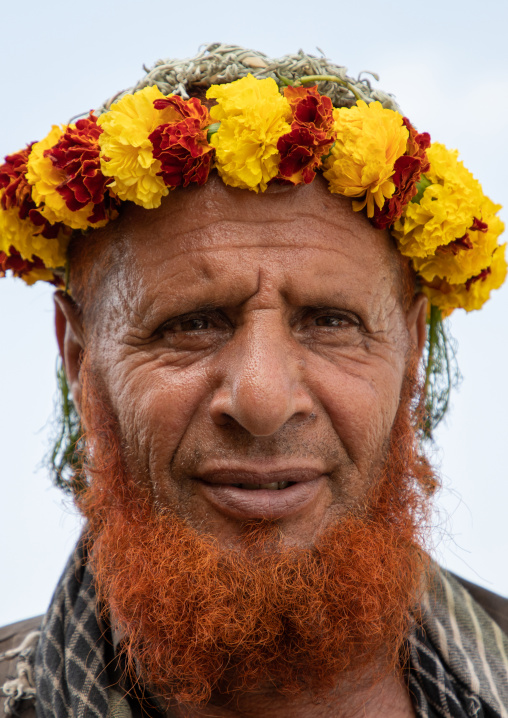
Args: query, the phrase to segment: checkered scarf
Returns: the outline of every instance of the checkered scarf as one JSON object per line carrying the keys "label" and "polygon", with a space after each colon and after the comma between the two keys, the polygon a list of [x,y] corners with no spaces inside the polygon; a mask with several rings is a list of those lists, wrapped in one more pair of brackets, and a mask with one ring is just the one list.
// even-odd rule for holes
{"label": "checkered scarf", "polygon": [[[433,580],[422,606],[422,625],[415,624],[409,639],[410,656],[409,687],[418,718],[508,718],[508,638],[455,579],[436,567]],[[132,715],[128,702],[117,692],[111,689],[107,671],[107,647],[106,630],[97,619],[95,590],[81,543],[71,558],[58,585],[43,626],[35,661],[37,718],[126,718]]]}

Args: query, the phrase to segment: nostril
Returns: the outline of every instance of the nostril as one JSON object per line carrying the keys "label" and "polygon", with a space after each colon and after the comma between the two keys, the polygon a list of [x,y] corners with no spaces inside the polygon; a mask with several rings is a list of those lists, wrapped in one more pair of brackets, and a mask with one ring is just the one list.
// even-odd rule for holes
{"label": "nostril", "polygon": [[230,424],[236,423],[234,418],[230,415],[226,413],[220,412],[217,415],[212,417],[216,425],[222,426],[226,426]]}
{"label": "nostril", "polygon": [[261,355],[260,346],[253,346],[251,341],[245,351],[239,351],[228,365],[227,371],[222,378],[222,384],[216,389],[210,405],[210,415],[216,426],[226,426],[232,422],[242,427],[253,436],[271,436],[288,423],[299,423],[308,419],[315,408],[315,403],[310,393],[302,381],[303,376],[301,362],[288,351],[283,351],[280,345],[269,346],[265,336],[263,343],[265,353]]}

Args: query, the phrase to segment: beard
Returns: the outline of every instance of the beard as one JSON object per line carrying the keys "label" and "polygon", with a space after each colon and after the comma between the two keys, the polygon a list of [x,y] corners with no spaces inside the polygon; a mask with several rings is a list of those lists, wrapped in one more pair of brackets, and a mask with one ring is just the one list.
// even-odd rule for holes
{"label": "beard", "polygon": [[103,615],[112,618],[122,640],[119,646],[132,681],[147,686],[164,704],[201,705],[222,696],[233,697],[243,692],[264,691],[290,696],[308,692],[313,696],[333,690],[343,678],[351,685],[367,674],[373,683],[403,665],[404,643],[412,620],[411,609],[417,604],[427,560],[424,549],[429,502],[436,481],[425,458],[420,454],[415,422],[416,369],[409,370],[388,444],[384,469],[373,482],[362,504],[324,531],[311,548],[283,547],[277,521],[256,520],[246,523],[236,548],[222,548],[213,537],[199,532],[173,511],[156,507],[148,489],[133,480],[124,461],[119,429],[102,385],[84,365],[83,414],[88,449],[87,484],[78,504],[88,523],[90,565]]}

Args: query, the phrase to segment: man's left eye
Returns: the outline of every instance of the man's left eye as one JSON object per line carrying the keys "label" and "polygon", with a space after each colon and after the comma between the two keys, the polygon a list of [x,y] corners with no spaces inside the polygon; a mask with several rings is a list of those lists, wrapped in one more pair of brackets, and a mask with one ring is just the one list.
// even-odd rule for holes
{"label": "man's left eye", "polygon": [[211,323],[208,318],[200,317],[195,317],[191,318],[185,319],[177,323],[173,328],[174,331],[185,331],[183,332],[205,330],[210,329]]}
{"label": "man's left eye", "polygon": [[321,327],[340,328],[344,328],[358,325],[359,324],[352,319],[354,318],[344,315],[330,315],[321,315],[315,318],[315,324]]}

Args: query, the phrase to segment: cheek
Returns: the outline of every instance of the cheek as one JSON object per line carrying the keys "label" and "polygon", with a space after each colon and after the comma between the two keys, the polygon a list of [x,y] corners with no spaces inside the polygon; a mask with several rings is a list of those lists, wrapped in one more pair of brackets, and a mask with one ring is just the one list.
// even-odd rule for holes
{"label": "cheek", "polygon": [[173,456],[195,414],[204,403],[209,393],[210,382],[206,370],[191,367],[181,370],[154,366],[151,362],[134,368],[124,366],[111,385],[119,388],[112,400],[119,421],[123,442],[129,457],[131,466],[141,479],[160,476],[161,472],[167,472]]}
{"label": "cheek", "polygon": [[361,363],[343,362],[335,364],[318,359],[308,363],[309,387],[329,418],[334,430],[344,447],[349,457],[362,473],[368,473],[371,466],[384,458],[385,447],[398,407],[402,383],[403,369],[399,362],[389,363],[376,357]]}

